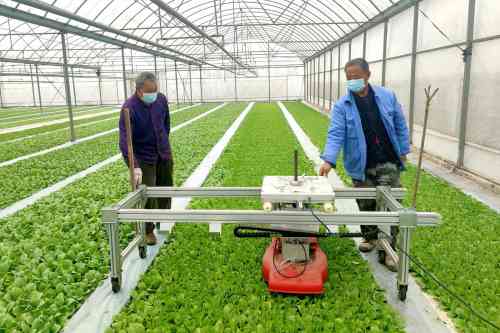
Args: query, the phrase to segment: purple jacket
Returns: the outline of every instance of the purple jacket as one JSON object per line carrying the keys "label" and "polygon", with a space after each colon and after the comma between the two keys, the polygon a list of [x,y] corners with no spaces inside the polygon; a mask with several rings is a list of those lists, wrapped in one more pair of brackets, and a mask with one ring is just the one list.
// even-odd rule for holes
{"label": "purple jacket", "polygon": [[[170,117],[167,99],[165,95],[159,93],[155,102],[150,105],[146,104],[139,98],[135,94],[127,99],[121,108],[128,108],[130,113],[132,132],[132,139],[134,154],[134,167],[139,167],[138,160],[147,163],[156,163],[159,159],[164,160],[168,160],[172,158],[169,139],[170,129]],[[125,160],[128,165],[128,149],[126,139],[125,121],[123,111],[120,115],[119,126],[120,136],[119,143],[120,149]]]}

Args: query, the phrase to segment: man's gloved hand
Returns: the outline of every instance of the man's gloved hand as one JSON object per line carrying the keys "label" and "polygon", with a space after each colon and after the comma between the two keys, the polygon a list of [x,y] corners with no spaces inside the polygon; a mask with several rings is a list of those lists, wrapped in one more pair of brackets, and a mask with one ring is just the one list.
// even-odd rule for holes
{"label": "man's gloved hand", "polygon": [[143,174],[141,168],[134,168],[134,182],[136,186],[140,185],[142,182],[142,178]]}
{"label": "man's gloved hand", "polygon": [[329,173],[333,167],[330,163],[325,161],[321,166],[319,171],[319,175],[327,177]]}

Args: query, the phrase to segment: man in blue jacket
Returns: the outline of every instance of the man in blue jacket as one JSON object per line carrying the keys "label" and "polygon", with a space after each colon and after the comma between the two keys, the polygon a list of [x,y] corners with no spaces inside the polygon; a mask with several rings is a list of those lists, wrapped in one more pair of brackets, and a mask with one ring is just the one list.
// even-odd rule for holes
{"label": "man in blue jacket", "polygon": [[[148,72],[141,72],[135,80],[136,88],[135,94],[126,100],[122,108],[128,108],[130,112],[134,158],[134,180],[137,186],[143,182],[148,186],[173,186],[173,162],[169,138],[170,130],[170,115],[166,96],[158,92],[158,86],[155,74]],[[126,140],[125,121],[122,111],[119,122],[120,138],[119,145],[126,163],[128,164],[128,148]],[[147,199],[146,208],[170,209],[171,205],[171,198],[162,198],[158,199]],[[154,232],[154,224],[149,222],[146,226],[146,233],[145,240],[148,245],[153,245],[157,242]]]}
{"label": "man in blue jacket", "polygon": [[[400,105],[394,93],[387,89],[369,84],[370,72],[369,65],[365,59],[355,59],[348,62],[345,67],[345,71],[347,79],[348,93],[339,100],[334,106],[326,144],[322,158],[324,162],[320,169],[320,176],[327,176],[331,169],[335,168],[338,155],[342,148],[345,170],[352,179],[354,187],[374,187],[381,185],[400,187],[400,171],[404,169],[406,155],[410,152],[408,128]],[[359,246],[360,251],[369,252],[375,247],[378,234],[378,226],[360,226],[364,237]],[[371,211],[376,209],[375,200],[358,200],[359,209]],[[396,270],[396,265],[387,255],[385,265],[391,270]],[[394,237],[397,229],[391,231]]]}

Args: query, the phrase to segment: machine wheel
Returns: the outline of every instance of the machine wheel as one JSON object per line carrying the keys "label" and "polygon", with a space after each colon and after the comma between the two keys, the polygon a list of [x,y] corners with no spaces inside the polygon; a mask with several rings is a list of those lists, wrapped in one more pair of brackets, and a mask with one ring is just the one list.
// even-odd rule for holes
{"label": "machine wheel", "polygon": [[384,264],[385,262],[386,254],[384,250],[378,250],[378,260],[380,264]]}
{"label": "machine wheel", "polygon": [[408,285],[400,285],[398,288],[398,294],[399,298],[401,301],[405,301],[407,296]]}
{"label": "machine wheel", "polygon": [[147,250],[146,246],[138,246],[139,253],[139,257],[142,259],[145,259],[147,256]]}
{"label": "machine wheel", "polygon": [[113,293],[117,293],[119,292],[121,288],[121,284],[119,278],[113,277],[111,279],[111,284]]}

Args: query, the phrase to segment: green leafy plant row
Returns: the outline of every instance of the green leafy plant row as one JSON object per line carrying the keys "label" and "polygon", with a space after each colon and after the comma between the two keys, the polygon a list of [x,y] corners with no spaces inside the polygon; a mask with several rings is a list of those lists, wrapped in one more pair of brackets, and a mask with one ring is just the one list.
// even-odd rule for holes
{"label": "green leafy plant row", "polygon": [[[59,131],[52,134],[31,138],[13,143],[14,144],[0,146],[0,162],[9,160],[32,153],[65,143],[69,141],[69,131]],[[104,119],[99,123],[80,127],[75,129],[77,138],[81,138],[93,135],[102,132],[117,128],[118,124],[118,118],[119,114],[115,114],[112,119]],[[172,115],[172,121],[174,121],[178,124],[183,122],[204,112],[213,107],[213,104],[208,104],[181,111]]]}
{"label": "green leafy plant row", "polygon": [[[109,252],[107,235],[100,221],[101,208],[119,201],[129,191],[128,174],[124,163],[119,161],[54,194],[11,217],[0,221],[0,249],[2,256],[0,263],[0,331],[11,332],[56,332],[61,330],[67,320],[109,273]],[[245,104],[232,104],[172,134],[172,144],[175,161],[175,182],[178,186],[188,177],[243,109]]]}
{"label": "green leafy plant row", "polygon": [[[432,211],[442,214],[443,224],[435,228],[418,228],[412,237],[412,253],[442,281],[500,327],[500,308],[499,304],[500,286],[500,215],[475,199],[441,179],[423,172],[418,197],[417,209],[421,211]],[[464,332],[494,332],[492,328],[478,319],[458,301],[451,297],[418,269],[412,265],[414,273],[425,290],[437,297],[441,305],[449,314],[458,328]],[[285,103],[288,109],[311,139],[318,147],[323,148],[329,123],[328,118],[300,103]],[[402,174],[402,184],[411,191],[414,183],[416,167],[410,164],[407,171]],[[351,183],[340,162],[336,171],[346,183]],[[406,207],[410,205],[409,195],[405,202]]]}
{"label": "green leafy plant row", "polygon": [[[21,126],[34,124],[44,122],[51,121],[68,118],[68,112],[53,114],[46,115],[39,117],[27,119],[19,119],[7,120],[4,122],[0,122],[0,128],[9,128]],[[95,109],[73,110],[73,116],[75,117],[88,115],[93,114],[97,115],[100,113],[106,112],[115,109],[111,107],[101,107],[103,108]]]}
{"label": "green leafy plant row", "polygon": [[[209,237],[207,225],[177,225],[168,245],[162,248],[152,267],[146,272],[132,296],[131,302],[115,319],[109,332],[328,332],[402,332],[400,321],[385,303],[382,292],[378,289],[364,260],[359,257],[351,240],[332,239],[322,242],[321,247],[329,257],[329,278],[326,284],[326,295],[319,297],[270,296],[262,279],[261,266],[262,255],[270,239],[238,239],[233,236],[232,226],[224,225],[221,238]],[[264,175],[291,175],[293,171],[293,150],[297,147],[297,143],[276,104],[257,104],[249,114],[210,174],[204,186],[260,186]],[[214,199],[199,199],[192,202],[192,207],[196,209],[261,209],[260,200]],[[313,174],[313,169],[300,149],[301,173]]]}
{"label": "green leafy plant row", "polygon": [[[3,208],[36,192],[89,167],[114,155],[119,152],[118,145],[118,133],[112,133],[99,138],[40,156],[21,161],[15,164],[0,168],[0,187],[2,190],[0,193],[0,208]],[[194,109],[180,112],[172,115],[172,127],[177,125],[189,118],[192,118],[202,112],[193,108]],[[200,106],[200,108],[206,110],[208,106]]]}

